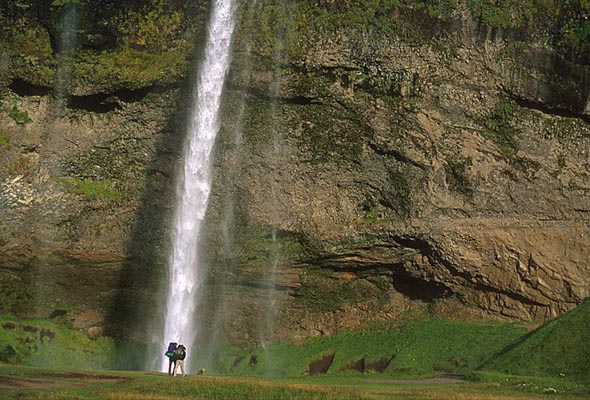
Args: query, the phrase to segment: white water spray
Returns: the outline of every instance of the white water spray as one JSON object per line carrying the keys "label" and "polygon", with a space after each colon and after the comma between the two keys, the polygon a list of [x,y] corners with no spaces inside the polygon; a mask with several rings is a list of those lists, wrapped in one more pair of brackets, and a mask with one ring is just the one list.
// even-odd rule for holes
{"label": "white water spray", "polygon": [[[198,242],[211,188],[210,157],[219,127],[218,117],[225,78],[229,67],[231,42],[234,25],[234,6],[232,0],[214,0],[209,24],[204,56],[197,79],[195,102],[188,127],[183,166],[178,178],[177,187],[176,206],[172,234],[172,249],[169,262],[169,279],[167,305],[163,338],[165,342],[174,341],[191,346],[196,336],[195,312],[199,302],[199,292],[204,273],[198,264]],[[162,371],[166,371],[168,367],[167,357],[160,355]]]}

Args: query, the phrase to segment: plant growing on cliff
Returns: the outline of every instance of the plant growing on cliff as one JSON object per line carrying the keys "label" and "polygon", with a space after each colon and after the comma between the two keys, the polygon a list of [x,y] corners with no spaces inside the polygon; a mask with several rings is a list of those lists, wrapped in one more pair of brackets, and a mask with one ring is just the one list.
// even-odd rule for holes
{"label": "plant growing on cliff", "polygon": [[442,20],[446,20],[450,19],[457,6],[457,0],[440,0],[436,1],[420,0],[412,0],[414,1],[404,2],[408,7],[413,8],[419,10],[424,10],[430,17],[437,18]]}
{"label": "plant growing on cliff", "polygon": [[329,29],[336,29],[341,27],[345,27],[367,29],[380,23],[383,19],[387,19],[395,9],[401,5],[400,0],[339,0],[327,2],[321,2],[306,0],[298,4],[298,11],[301,16],[307,18],[307,23],[312,22],[318,27],[323,27]]}
{"label": "plant growing on cliff", "polygon": [[307,268],[306,274],[302,276],[301,285],[296,294],[298,305],[303,308],[316,312],[324,312],[333,311],[345,305],[358,303],[371,297],[372,290],[375,286],[366,279],[341,279],[336,277],[334,271],[317,267]]}
{"label": "plant growing on cliff", "polygon": [[571,54],[585,56],[581,59],[588,63],[588,56],[590,52],[590,1],[586,0],[567,0],[562,2],[559,10],[558,21],[558,32],[554,42],[563,49],[566,56]]}
{"label": "plant growing on cliff", "polygon": [[468,157],[463,159],[449,158],[445,167],[445,172],[446,180],[450,190],[461,194],[469,198],[473,197],[473,188],[467,173],[467,169],[472,165],[472,157]]}
{"label": "plant growing on cliff", "polygon": [[1,100],[0,102],[0,111],[4,112],[15,122],[20,125],[22,125],[31,122],[32,120],[26,111],[21,111],[15,102],[11,107],[5,106]]}
{"label": "plant growing on cliff", "polygon": [[255,16],[249,19],[244,25],[245,30],[251,35],[256,37],[255,43],[258,53],[270,59],[276,59],[281,56],[284,51],[286,46],[291,46],[290,52],[295,53],[300,50],[298,46],[292,44],[296,42],[295,36],[297,27],[292,17],[293,7],[286,2],[273,0],[265,2],[265,4],[254,10]]}
{"label": "plant growing on cliff", "polygon": [[484,25],[504,29],[516,30],[526,33],[530,36],[541,37],[554,46],[567,58],[580,58],[584,63],[588,63],[588,56],[590,52],[590,14],[590,2],[586,0],[569,0],[556,2],[548,0],[468,0],[467,5],[470,12]]}
{"label": "plant growing on cliff", "polygon": [[542,136],[546,139],[557,139],[560,144],[564,145],[581,138],[590,136],[590,129],[588,129],[587,124],[576,118],[555,117],[547,120],[544,123]]}
{"label": "plant growing on cliff", "polygon": [[8,148],[9,143],[10,139],[10,134],[7,132],[3,130],[1,130],[0,133],[0,147]]}
{"label": "plant growing on cliff", "polygon": [[507,98],[502,98],[490,113],[484,123],[486,130],[481,132],[482,136],[497,145],[502,154],[502,158],[510,164],[515,169],[522,172],[530,179],[540,168],[540,163],[532,159],[517,154],[519,149],[518,138],[520,131],[518,127],[518,109],[516,103]]}
{"label": "plant growing on cliff", "polygon": [[514,12],[513,7],[515,2],[508,0],[503,0],[499,2],[492,2],[484,0],[469,0],[468,5],[470,11],[479,17],[480,21],[487,25],[502,28],[508,28],[514,26],[518,26],[521,24],[522,14]]}
{"label": "plant growing on cliff", "polygon": [[516,112],[515,104],[507,98],[502,98],[490,113],[485,121],[486,130],[482,133],[485,138],[495,143],[506,156],[511,157],[515,155],[518,149],[518,145],[517,136],[519,132],[515,126]]}
{"label": "plant growing on cliff", "polygon": [[159,54],[137,50],[129,47],[123,47],[110,52],[105,51],[98,54],[91,52],[81,52],[78,61],[74,66],[74,74],[84,81],[105,91],[112,91],[121,86],[131,89],[137,89],[152,85],[164,85],[181,78],[185,72],[186,64],[186,53],[178,51],[163,52]]}
{"label": "plant growing on cliff", "polygon": [[501,152],[504,159],[514,168],[524,173],[527,177],[531,178],[534,174],[540,168],[540,164],[536,161],[526,157],[517,155],[518,149],[518,136],[521,130],[517,127],[518,119],[518,110],[516,104],[508,98],[502,98],[490,113],[484,123],[487,129],[482,132],[482,136],[497,145]]}
{"label": "plant growing on cliff", "polygon": [[115,22],[116,28],[122,35],[122,39],[123,43],[130,46],[155,52],[167,50],[176,47],[181,24],[183,19],[183,15],[180,11],[171,9],[168,1],[162,0],[153,0],[145,3],[138,10],[128,9],[118,17]]}
{"label": "plant growing on cliff", "polygon": [[383,216],[382,212],[372,199],[366,198],[361,203],[359,206],[359,211],[363,212],[364,214],[365,223],[369,225],[374,224],[380,220]]}
{"label": "plant growing on cliff", "polygon": [[122,340],[105,337],[91,338],[79,330],[52,321],[42,320],[19,319],[13,316],[0,315],[0,362],[17,363],[32,366],[51,368],[96,368],[119,369],[140,369],[147,350],[153,350],[148,343],[130,340]]}
{"label": "plant growing on cliff", "polygon": [[51,4],[52,7],[61,7],[69,5],[81,5],[85,4],[88,0],[54,0]]}
{"label": "plant growing on cliff", "polygon": [[75,193],[83,195],[91,199],[118,200],[122,199],[124,196],[122,192],[114,188],[114,186],[110,181],[104,180],[97,181],[90,179],[68,178],[61,178],[59,181],[65,188]]}
{"label": "plant growing on cliff", "polygon": [[389,183],[390,185],[390,190],[387,196],[383,200],[385,205],[395,210],[401,218],[406,218],[410,215],[411,207],[411,188],[410,183],[404,173],[398,170],[390,171]]}

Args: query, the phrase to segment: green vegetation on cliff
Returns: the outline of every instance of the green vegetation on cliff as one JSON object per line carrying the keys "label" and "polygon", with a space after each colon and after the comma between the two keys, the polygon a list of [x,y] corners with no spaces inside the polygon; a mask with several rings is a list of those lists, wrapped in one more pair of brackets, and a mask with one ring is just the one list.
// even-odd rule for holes
{"label": "green vegetation on cliff", "polygon": [[11,106],[6,105],[0,100],[0,112],[4,113],[11,119],[16,123],[20,125],[23,125],[32,121],[32,120],[26,111],[21,111],[15,101]]}
{"label": "green vegetation on cliff", "polygon": [[[291,50],[296,54],[299,41],[293,35],[303,32],[333,31],[340,29],[352,29],[395,36],[411,42],[422,42],[426,39],[442,34],[447,22],[458,18],[466,11],[479,23],[493,29],[502,29],[538,38],[557,48],[564,55],[588,61],[588,53],[590,49],[590,2],[583,0],[556,2],[541,0],[504,0],[500,1],[486,0],[468,0],[466,10],[464,4],[455,0],[432,1],[416,0],[403,1],[397,0],[344,0],[330,1],[307,0],[295,2],[288,6],[271,1],[262,5],[261,15],[266,17],[256,20],[261,23],[255,27],[260,32],[272,33],[274,24],[281,21],[283,26],[291,26],[285,31],[287,42],[291,41]],[[270,44],[275,39],[267,34],[265,43]]]}
{"label": "green vegetation on cliff", "polygon": [[0,130],[0,146],[6,148],[8,147],[10,140],[10,134],[7,132],[2,130],[1,132]]}
{"label": "green vegetation on cliff", "polygon": [[120,190],[115,189],[112,182],[103,180],[99,181],[88,179],[68,178],[64,178],[59,180],[63,186],[75,193],[83,195],[91,199],[118,200],[122,199],[124,195]]}
{"label": "green vegetation on cliff", "polygon": [[[0,10],[0,36],[1,46],[11,58],[11,78],[22,80],[41,87],[52,88],[65,62],[74,72],[65,82],[63,76],[58,77],[68,85],[67,92],[76,94],[109,93],[122,88],[132,89],[157,85],[166,85],[179,81],[186,75],[187,64],[194,46],[189,38],[195,36],[205,13],[201,1],[190,4],[172,3],[162,0],[152,0],[140,3],[131,1],[115,2],[107,0],[101,2],[69,1],[40,2],[29,0],[24,0]],[[69,45],[74,49],[60,48],[66,22],[74,32],[74,37]],[[76,11],[68,15],[71,10]]]}
{"label": "green vegetation on cliff", "polygon": [[[121,88],[136,88],[171,84],[182,79],[186,74],[195,39],[200,35],[208,5],[206,1],[197,2],[153,0],[143,2],[104,0],[100,2],[81,0],[58,0],[51,2],[32,0],[22,0],[13,4],[4,4],[0,10],[0,46],[11,58],[10,79],[21,79],[33,84],[49,88],[53,86],[64,56],[59,44],[68,10],[75,10],[78,21],[75,31],[74,45],[77,50],[71,62],[74,72],[69,91],[81,94],[108,93]],[[421,42],[446,34],[449,21],[460,19],[464,6],[455,0],[431,2],[420,0],[403,1],[395,0],[341,0],[328,2],[309,0],[286,3],[270,0],[256,5],[242,4],[242,12],[252,17],[242,25],[242,36],[254,38],[255,52],[270,59],[280,56],[287,60],[297,60],[309,42],[306,38],[316,37],[317,33],[345,29]],[[550,2],[543,0],[515,1],[468,0],[467,12],[483,26],[517,31],[541,39],[567,56],[587,61],[590,48],[590,6],[587,1]],[[237,37],[236,42],[241,43],[245,38]]]}
{"label": "green vegetation on cliff", "polygon": [[447,163],[445,166],[445,170],[446,180],[451,190],[461,194],[470,199],[473,194],[473,186],[467,174],[467,170],[472,164],[472,158],[470,157],[462,159],[455,157],[447,158]]}
{"label": "green vegetation on cliff", "polygon": [[495,108],[491,110],[487,120],[485,122],[487,130],[482,134],[485,138],[495,143],[507,157],[511,157],[515,155],[518,149],[518,130],[515,125],[515,120],[517,116],[516,108],[514,103],[507,99],[501,99],[498,103]]}
{"label": "green vegetation on cliff", "polygon": [[590,49],[590,3],[586,0],[573,0],[556,2],[544,0],[503,0],[499,1],[485,0],[469,0],[467,4],[471,13],[487,26],[506,29],[522,30],[527,33],[537,35],[541,34],[549,39],[552,43],[565,52],[588,56]]}

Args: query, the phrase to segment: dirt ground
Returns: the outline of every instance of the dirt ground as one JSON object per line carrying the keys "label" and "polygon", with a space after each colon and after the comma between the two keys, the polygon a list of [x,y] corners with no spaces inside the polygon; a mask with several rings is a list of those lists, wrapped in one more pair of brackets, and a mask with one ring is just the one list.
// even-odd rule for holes
{"label": "dirt ground", "polygon": [[375,383],[386,383],[399,385],[402,384],[418,384],[422,385],[427,384],[449,384],[464,383],[465,379],[459,375],[442,375],[437,377],[422,379],[396,379],[374,380],[369,380],[366,382]]}
{"label": "dirt ground", "polygon": [[83,384],[78,382],[56,381],[42,380],[38,380],[19,378],[0,376],[0,388],[5,388],[12,389],[16,388],[31,389],[42,389],[58,387],[63,386],[83,386]]}
{"label": "dirt ground", "polygon": [[125,381],[132,378],[122,376],[106,375],[71,373],[46,373],[36,378],[25,378],[9,376],[0,376],[0,388],[15,389],[19,388],[26,389],[43,389],[59,387],[81,387],[86,386],[92,381],[100,380],[121,381]]}

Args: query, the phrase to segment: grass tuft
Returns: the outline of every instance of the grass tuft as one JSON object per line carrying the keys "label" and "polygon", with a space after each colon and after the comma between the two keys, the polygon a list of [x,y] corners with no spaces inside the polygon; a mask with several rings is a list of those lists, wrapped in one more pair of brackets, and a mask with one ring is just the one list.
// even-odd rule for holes
{"label": "grass tuft", "polygon": [[107,180],[99,180],[72,178],[61,178],[60,183],[66,188],[75,193],[83,195],[91,199],[120,200],[124,198],[124,194],[120,190],[115,189],[113,183]]}

